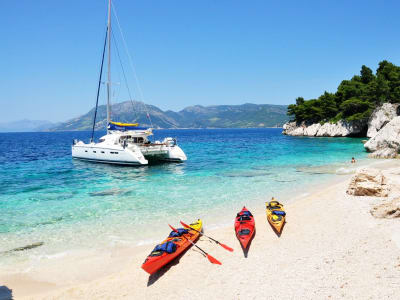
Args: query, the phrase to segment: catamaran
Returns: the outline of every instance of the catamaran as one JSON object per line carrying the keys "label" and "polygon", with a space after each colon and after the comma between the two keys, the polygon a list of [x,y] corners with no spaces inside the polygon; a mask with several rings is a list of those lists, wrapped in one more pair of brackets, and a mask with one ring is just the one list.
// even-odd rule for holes
{"label": "catamaran", "polygon": [[[177,144],[176,139],[168,137],[161,141],[150,142],[149,136],[153,135],[152,128],[140,127],[138,123],[129,123],[113,122],[111,119],[111,60],[111,38],[112,34],[111,27],[111,13],[112,5],[111,0],[108,0],[108,17],[102,57],[97,93],[96,105],[90,142],[86,143],[82,141],[74,140],[72,147],[72,157],[78,159],[95,162],[112,164],[127,165],[147,165],[149,161],[162,162],[182,162],[188,160],[182,149]],[[108,70],[108,74],[106,83],[107,87],[107,134],[100,138],[98,142],[94,142],[94,132],[96,121],[100,88],[102,80],[103,67],[106,50],[107,45]]]}

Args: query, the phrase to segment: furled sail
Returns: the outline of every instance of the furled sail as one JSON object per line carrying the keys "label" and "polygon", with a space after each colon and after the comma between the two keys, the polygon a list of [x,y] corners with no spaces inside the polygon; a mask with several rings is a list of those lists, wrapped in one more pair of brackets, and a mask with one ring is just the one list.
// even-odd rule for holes
{"label": "furled sail", "polygon": [[145,130],[148,128],[143,127],[139,127],[139,124],[137,123],[126,123],[116,122],[110,121],[108,125],[108,130],[117,130],[121,131],[134,130]]}

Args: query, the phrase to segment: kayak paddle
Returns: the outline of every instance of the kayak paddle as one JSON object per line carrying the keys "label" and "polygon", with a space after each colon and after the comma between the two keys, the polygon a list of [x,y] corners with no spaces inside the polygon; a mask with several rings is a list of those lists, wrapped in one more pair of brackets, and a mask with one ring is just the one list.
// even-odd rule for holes
{"label": "kayak paddle", "polygon": [[[181,236],[183,237],[188,241],[194,246],[200,250],[204,256],[208,258],[208,259],[211,263],[216,264],[222,265],[222,263],[210,255],[194,243],[194,242],[187,238],[183,235]],[[177,229],[176,229],[169,224],[169,226],[173,231],[178,232]],[[192,227],[191,229],[193,229]]]}
{"label": "kayak paddle", "polygon": [[184,223],[181,221],[179,222],[185,227],[195,231],[215,242],[215,243],[219,245],[225,249],[232,252],[234,251],[233,249],[226,245],[221,243],[218,241],[212,238],[197,230]]}

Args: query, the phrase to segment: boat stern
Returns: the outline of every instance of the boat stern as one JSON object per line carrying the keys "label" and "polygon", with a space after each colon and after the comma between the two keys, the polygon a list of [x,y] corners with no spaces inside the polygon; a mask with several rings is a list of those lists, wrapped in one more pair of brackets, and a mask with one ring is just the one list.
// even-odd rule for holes
{"label": "boat stern", "polygon": [[172,147],[167,147],[169,148],[168,151],[167,160],[170,161],[179,162],[183,162],[187,160],[187,156],[179,146],[176,145]]}

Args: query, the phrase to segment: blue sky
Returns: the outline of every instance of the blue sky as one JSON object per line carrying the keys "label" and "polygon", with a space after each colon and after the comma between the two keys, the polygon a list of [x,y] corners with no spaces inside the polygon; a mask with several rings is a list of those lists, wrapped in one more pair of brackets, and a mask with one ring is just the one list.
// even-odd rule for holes
{"label": "blue sky", "polygon": [[[291,104],[298,95],[307,98],[316,97],[325,91],[334,91],[342,79],[350,78],[364,64],[375,70],[379,61],[385,59],[400,65],[399,1],[241,1],[209,0],[195,1],[113,0],[136,68],[145,102],[156,105],[163,109],[179,110],[187,106],[198,104],[202,105],[256,103]],[[7,112],[2,114],[2,121],[18,120],[23,118],[62,121],[87,112],[94,105],[101,50],[105,27],[106,0],[37,0],[1,1],[2,18],[0,52],[0,105]],[[116,68],[113,76],[120,85],[115,85],[117,97],[112,101],[128,100],[128,96],[119,77],[120,71]],[[126,56],[121,54],[130,86],[135,96],[139,96]],[[113,55],[114,66],[120,64]],[[120,53],[124,46],[119,43]]]}

